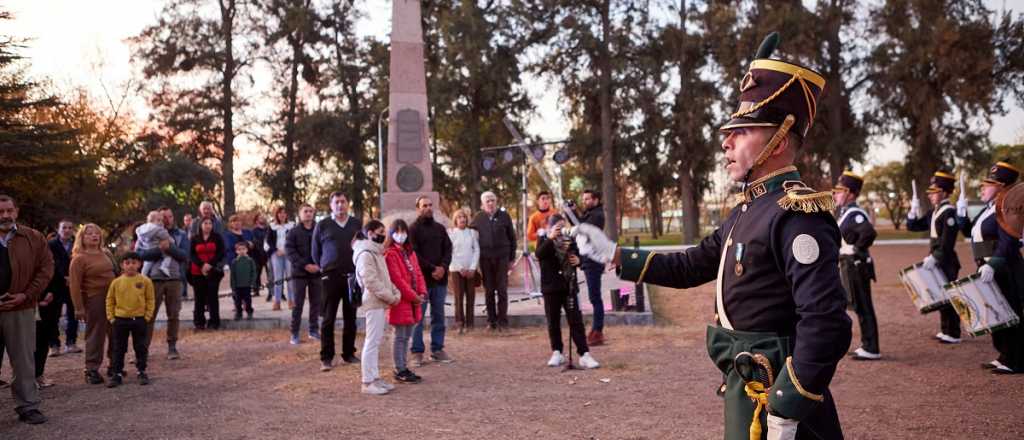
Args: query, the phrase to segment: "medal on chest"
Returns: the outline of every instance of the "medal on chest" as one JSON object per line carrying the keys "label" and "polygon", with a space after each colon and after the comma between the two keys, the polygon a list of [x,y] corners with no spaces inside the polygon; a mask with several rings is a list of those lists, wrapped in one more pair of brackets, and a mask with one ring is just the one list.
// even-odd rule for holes
{"label": "medal on chest", "polygon": [[744,271],[744,267],[741,263],[744,251],[744,243],[737,243],[735,246],[735,259],[736,261],[734,271],[737,276],[741,276]]}

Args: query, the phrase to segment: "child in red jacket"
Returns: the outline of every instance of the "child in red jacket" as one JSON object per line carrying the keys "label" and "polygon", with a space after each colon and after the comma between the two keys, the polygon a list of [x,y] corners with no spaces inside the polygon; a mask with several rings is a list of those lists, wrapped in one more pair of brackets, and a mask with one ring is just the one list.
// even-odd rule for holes
{"label": "child in red jacket", "polygon": [[407,383],[418,383],[423,379],[407,368],[408,343],[411,337],[413,328],[422,318],[421,304],[425,299],[427,292],[425,281],[412,246],[408,242],[408,225],[404,220],[398,219],[393,222],[389,229],[389,234],[384,244],[384,255],[391,281],[400,292],[401,302],[388,308],[388,322],[395,327],[395,334],[393,351],[395,370],[394,376],[397,381]]}

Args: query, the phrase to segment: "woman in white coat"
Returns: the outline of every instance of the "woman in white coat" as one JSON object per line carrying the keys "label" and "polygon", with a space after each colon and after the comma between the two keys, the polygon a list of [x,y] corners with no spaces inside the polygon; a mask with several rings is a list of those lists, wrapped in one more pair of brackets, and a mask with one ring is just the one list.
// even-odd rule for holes
{"label": "woman in white coat", "polygon": [[357,280],[363,291],[361,306],[365,313],[365,336],[361,366],[362,372],[362,390],[363,394],[380,395],[386,394],[395,387],[382,379],[379,373],[379,350],[387,325],[386,311],[388,307],[400,301],[400,293],[392,283],[383,254],[383,244],[386,234],[384,224],[377,220],[370,220],[356,239],[353,245],[353,260],[356,268]]}

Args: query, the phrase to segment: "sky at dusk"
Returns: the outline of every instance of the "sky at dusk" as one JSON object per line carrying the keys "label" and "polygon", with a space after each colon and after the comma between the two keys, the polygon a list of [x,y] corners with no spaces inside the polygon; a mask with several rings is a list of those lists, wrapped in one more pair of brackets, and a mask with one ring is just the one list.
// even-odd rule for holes
{"label": "sky at dusk", "polygon": [[[111,0],[89,1],[65,0],[7,0],[3,6],[16,17],[0,24],[0,33],[30,40],[21,53],[29,59],[29,74],[35,79],[48,78],[59,88],[86,87],[96,99],[105,100],[106,93],[119,97],[133,76],[129,47],[125,41],[153,22],[163,4],[164,0]],[[563,139],[568,130],[556,88],[548,85],[544,80],[532,77],[526,83],[527,89],[537,105],[537,116],[527,125],[529,133],[549,139]],[[1024,140],[1024,112],[1018,104],[1012,104],[1012,111],[1006,115],[994,118],[990,137],[994,143],[1009,143]],[[363,0],[368,14],[359,24],[358,32],[385,38],[390,30],[390,0]],[[872,150],[865,166],[902,158],[906,152],[900,143],[885,139],[872,139]],[[251,144],[239,145],[238,176],[259,163],[261,156]],[[1024,0],[986,0],[986,4],[997,11],[1004,8],[1018,13],[1024,10]],[[146,114],[145,103],[137,97],[129,96],[129,102],[137,117],[144,120]]]}

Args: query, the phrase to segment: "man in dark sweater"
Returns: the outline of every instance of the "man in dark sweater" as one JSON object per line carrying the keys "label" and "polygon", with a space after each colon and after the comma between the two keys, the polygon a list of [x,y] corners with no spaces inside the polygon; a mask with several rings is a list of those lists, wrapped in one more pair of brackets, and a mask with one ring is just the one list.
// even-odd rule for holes
{"label": "man in dark sweater", "polygon": [[321,340],[318,326],[322,301],[322,282],[320,278],[320,268],[313,260],[311,254],[312,239],[315,226],[315,212],[312,206],[305,204],[300,207],[299,216],[300,223],[288,231],[285,240],[285,249],[287,258],[292,267],[291,290],[295,305],[292,309],[290,343],[297,346],[300,342],[299,335],[303,307],[308,293],[309,303],[309,314],[308,331],[310,339]]}
{"label": "man in dark sweater", "polygon": [[[427,286],[428,300],[422,304],[425,317],[428,302],[430,307],[431,345],[431,360],[444,363],[452,362],[450,356],[444,351],[445,323],[445,315],[444,306],[447,295],[448,269],[452,259],[452,243],[444,226],[434,220],[431,199],[422,195],[416,200],[417,220],[410,226],[409,239],[416,255]],[[413,328],[412,357],[414,366],[422,366],[425,348],[423,337],[423,319]]]}
{"label": "man in dark sweater", "polygon": [[59,321],[62,310],[66,307],[68,320],[65,329],[65,346],[63,353],[79,353],[83,350],[76,345],[77,337],[78,321],[75,317],[74,305],[71,300],[67,278],[71,259],[71,252],[74,242],[75,224],[69,220],[61,220],[58,225],[57,237],[50,241],[48,245],[54,260],[54,273],[46,292],[52,293],[54,297],[45,314],[42,307],[40,311],[41,317],[51,331],[49,345],[50,349],[49,356],[59,356],[62,352],[59,331]]}
{"label": "man in dark sweater", "polygon": [[[587,341],[590,346],[604,345],[603,327],[604,323],[604,307],[602,293],[601,279],[605,269],[605,265],[584,257],[581,266],[585,275],[588,291],[589,300],[593,308],[593,315],[592,330],[587,336]],[[603,230],[605,225],[605,219],[602,202],[601,193],[593,189],[587,189],[582,193],[583,212],[579,219],[583,223],[591,224],[598,228]]]}
{"label": "man in dark sweater", "polygon": [[471,227],[479,232],[480,256],[480,265],[485,293],[488,322],[490,330],[502,330],[508,326],[507,310],[508,306],[507,290],[508,282],[508,273],[515,258],[517,240],[515,234],[514,223],[509,215],[503,210],[498,210],[496,194],[489,191],[481,194],[481,199],[483,210],[474,217]]}
{"label": "man in dark sweater", "polygon": [[348,276],[354,272],[352,241],[362,227],[361,221],[350,216],[347,195],[336,191],[329,196],[332,215],[318,222],[314,229],[311,252],[312,258],[316,265],[320,267],[323,273],[324,300],[322,310],[323,321],[321,329],[321,371],[330,371],[335,354],[334,339],[334,329],[339,307],[341,307],[344,321],[342,334],[341,357],[345,363],[359,363],[359,359],[355,356],[356,320],[356,308],[349,297]]}

